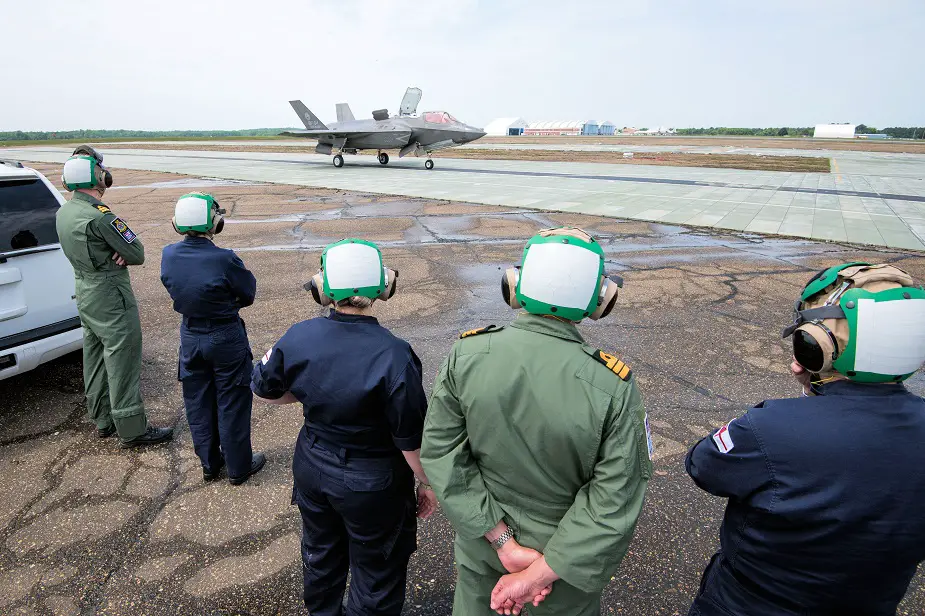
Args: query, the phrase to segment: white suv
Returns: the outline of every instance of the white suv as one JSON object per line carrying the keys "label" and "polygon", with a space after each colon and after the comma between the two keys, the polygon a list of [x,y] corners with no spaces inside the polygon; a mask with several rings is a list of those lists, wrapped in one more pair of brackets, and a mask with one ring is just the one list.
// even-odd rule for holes
{"label": "white suv", "polygon": [[17,162],[0,160],[0,380],[31,370],[41,364],[82,348],[83,334],[75,302],[75,287],[73,271],[60,246],[55,227],[57,210],[65,199],[42,174]]}

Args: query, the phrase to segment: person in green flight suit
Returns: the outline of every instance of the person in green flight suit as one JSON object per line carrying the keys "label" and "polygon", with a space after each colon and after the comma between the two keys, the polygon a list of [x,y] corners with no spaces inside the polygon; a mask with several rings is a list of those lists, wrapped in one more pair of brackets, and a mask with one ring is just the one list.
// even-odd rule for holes
{"label": "person in green flight suit", "polygon": [[89,419],[95,423],[99,437],[106,438],[117,432],[123,448],[159,443],[172,438],[173,428],[156,428],[148,424],[140,390],[142,336],[138,310],[127,267],[144,263],[144,247],[135,233],[100,200],[106,189],[112,185],[112,174],[102,165],[103,157],[90,146],[82,145],[75,150],[64,166],[61,183],[74,194],[57,212],[56,227],[62,249],[74,269],[77,307],[84,331],[83,369]]}
{"label": "person in green flight suit", "polygon": [[542,231],[527,242],[520,268],[508,269],[502,280],[502,294],[509,305],[527,310],[506,328],[488,326],[462,334],[442,366],[435,383],[425,424],[421,460],[445,513],[457,532],[455,550],[458,576],[453,613],[457,616],[520,612],[528,603],[530,614],[587,615],[600,613],[600,596],[625,555],[641,510],[651,469],[652,448],[644,407],[630,368],[617,357],[586,345],[575,324],[585,318],[604,318],[612,309],[623,281],[605,276],[602,246],[581,229],[567,227]]}

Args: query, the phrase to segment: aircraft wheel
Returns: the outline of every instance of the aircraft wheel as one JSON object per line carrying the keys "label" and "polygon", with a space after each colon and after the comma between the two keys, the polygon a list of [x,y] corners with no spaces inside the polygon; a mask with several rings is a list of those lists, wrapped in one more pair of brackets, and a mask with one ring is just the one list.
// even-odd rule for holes
{"label": "aircraft wheel", "polygon": [[434,161],[430,159],[427,159],[424,164],[426,170],[431,170],[434,168]]}
{"label": "aircraft wheel", "polygon": [[378,162],[382,165],[387,165],[389,161],[389,156],[386,152],[382,152],[378,154]]}
{"label": "aircraft wheel", "polygon": [[335,155],[333,159],[333,163],[336,168],[340,168],[343,167],[344,163],[344,159],[342,155],[338,154],[339,155]]}

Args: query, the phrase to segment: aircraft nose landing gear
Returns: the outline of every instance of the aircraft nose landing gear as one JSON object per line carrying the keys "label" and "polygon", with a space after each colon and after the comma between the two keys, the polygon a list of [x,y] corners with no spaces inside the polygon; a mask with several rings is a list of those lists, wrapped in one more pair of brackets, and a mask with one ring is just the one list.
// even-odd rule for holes
{"label": "aircraft nose landing gear", "polygon": [[344,163],[344,159],[342,155],[338,154],[333,157],[333,163],[336,168],[340,168],[343,167]]}
{"label": "aircraft nose landing gear", "polygon": [[378,155],[378,162],[382,165],[387,165],[389,161],[389,156],[388,154],[384,152],[380,152]]}
{"label": "aircraft nose landing gear", "polygon": [[431,159],[427,159],[424,164],[426,170],[432,170],[434,167],[434,161]]}

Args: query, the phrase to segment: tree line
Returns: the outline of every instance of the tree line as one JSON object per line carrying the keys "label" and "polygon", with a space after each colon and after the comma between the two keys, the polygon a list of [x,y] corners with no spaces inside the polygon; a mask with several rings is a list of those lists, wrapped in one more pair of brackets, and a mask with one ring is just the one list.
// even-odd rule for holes
{"label": "tree line", "polygon": [[[680,135],[712,135],[745,136],[812,137],[815,127],[780,127],[758,128],[711,127],[709,128],[683,128],[676,131]],[[861,124],[856,127],[856,134],[883,134],[894,138],[913,139],[925,139],[925,127],[890,127],[882,129],[878,129]]]}
{"label": "tree line", "polygon": [[230,130],[185,130],[151,131],[116,129],[53,131],[0,131],[0,141],[35,141],[56,140],[143,139],[166,138],[207,138],[230,137],[265,137],[276,136],[286,128],[258,128],[256,129]]}
{"label": "tree line", "polygon": [[861,124],[856,127],[856,134],[884,134],[894,138],[913,139],[925,139],[925,127],[891,127],[880,129]]}

